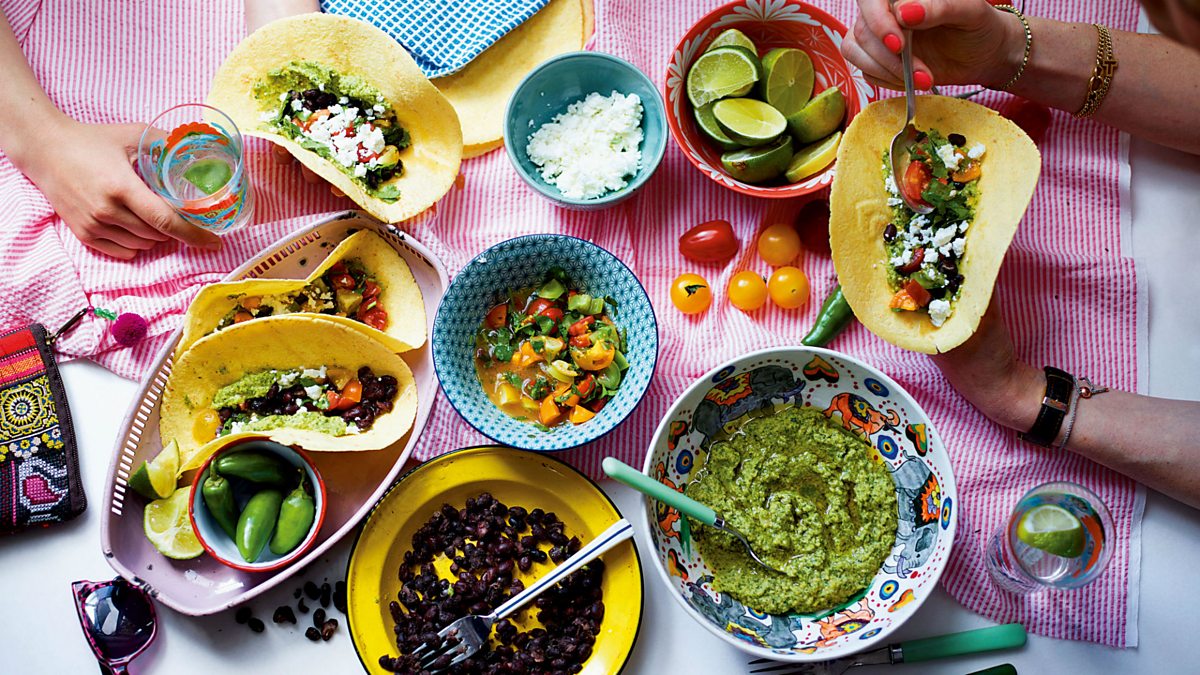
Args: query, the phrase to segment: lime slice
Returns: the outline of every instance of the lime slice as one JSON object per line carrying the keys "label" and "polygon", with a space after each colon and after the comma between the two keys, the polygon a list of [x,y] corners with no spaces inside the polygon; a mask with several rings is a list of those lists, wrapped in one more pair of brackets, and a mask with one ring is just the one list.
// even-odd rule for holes
{"label": "lime slice", "polygon": [[777,177],[785,171],[792,157],[793,143],[790,136],[784,135],[772,143],[765,146],[748,148],[727,152],[722,155],[722,164],[732,177],[745,183],[760,183]]}
{"label": "lime slice", "polygon": [[175,488],[180,470],[180,456],[177,443],[173,440],[150,462],[144,461],[132,475],[129,480],[129,487],[148,499],[161,499],[170,496]]}
{"label": "lime slice", "polygon": [[745,47],[728,46],[717,48],[704,53],[697,59],[688,72],[686,85],[688,97],[694,108],[698,108],[717,100],[732,96],[742,96],[750,92],[762,75],[762,67],[756,55]]}
{"label": "lime slice", "polygon": [[721,128],[712,112],[713,103],[694,109],[697,124],[701,133],[723,150],[729,150],[740,149],[742,145],[733,141]]}
{"label": "lime slice", "polygon": [[206,195],[211,195],[225,186],[233,175],[228,163],[219,159],[202,159],[190,165],[184,173],[182,177]]}
{"label": "lime slice", "polygon": [[799,111],[787,117],[787,124],[797,143],[808,144],[827,136],[839,128],[846,113],[845,95],[836,87],[830,87],[812,99]]}
{"label": "lime slice", "polygon": [[184,487],[176,490],[167,498],[153,501],[146,505],[144,513],[144,532],[147,538],[159,552],[167,557],[175,559],[192,559],[204,552],[192,528],[188,515],[190,488]]}
{"label": "lime slice", "polygon": [[734,141],[747,146],[756,146],[768,144],[778,138],[787,129],[787,121],[779,111],[764,102],[747,98],[723,99],[714,104],[712,112],[721,129]]}
{"label": "lime slice", "polygon": [[757,48],[753,41],[738,29],[727,29],[718,35],[705,51],[711,51],[717,48],[727,46],[735,46],[744,48],[757,55]]}
{"label": "lime slice", "polygon": [[777,48],[771,50],[762,58],[763,76],[758,85],[761,98],[786,116],[792,115],[800,111],[811,98],[814,79],[814,72],[811,60],[807,53],[799,49],[789,48]]}
{"label": "lime slice", "polygon": [[1018,523],[1017,534],[1018,539],[1031,546],[1055,555],[1067,558],[1076,558],[1083,554],[1086,543],[1086,536],[1081,522],[1074,514],[1062,507],[1051,504],[1043,504],[1028,511]]}
{"label": "lime slice", "polygon": [[786,178],[789,183],[796,183],[819,172],[829,165],[836,157],[842,133],[838,131],[822,140],[802,148],[794,155],[785,173]]}

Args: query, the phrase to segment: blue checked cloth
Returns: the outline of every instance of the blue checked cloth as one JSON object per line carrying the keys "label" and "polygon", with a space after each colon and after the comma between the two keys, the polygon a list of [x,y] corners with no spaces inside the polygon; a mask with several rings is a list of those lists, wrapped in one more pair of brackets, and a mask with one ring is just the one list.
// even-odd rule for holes
{"label": "blue checked cloth", "polygon": [[547,4],[550,0],[321,0],[321,10],[327,13],[359,19],[374,25],[390,35],[406,48],[427,77],[432,78],[451,74],[459,70],[510,31],[528,19]]}

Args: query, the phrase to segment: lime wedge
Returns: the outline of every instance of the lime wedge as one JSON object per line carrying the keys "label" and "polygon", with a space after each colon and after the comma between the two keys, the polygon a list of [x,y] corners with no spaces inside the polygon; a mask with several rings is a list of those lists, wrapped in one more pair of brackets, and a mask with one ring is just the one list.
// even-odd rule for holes
{"label": "lime wedge", "polygon": [[177,443],[173,440],[150,462],[144,461],[132,475],[129,480],[129,487],[148,499],[161,499],[170,496],[175,488],[180,471],[180,456]]}
{"label": "lime wedge", "polygon": [[712,112],[713,103],[694,109],[697,124],[702,134],[723,150],[734,150],[742,147],[742,145],[733,141],[721,128]]}
{"label": "lime wedge", "polygon": [[1055,555],[1067,558],[1076,558],[1083,554],[1086,543],[1086,536],[1081,522],[1074,514],[1062,507],[1051,504],[1043,504],[1028,511],[1018,523],[1017,534],[1018,539],[1031,546]]}
{"label": "lime wedge", "polygon": [[785,117],[799,112],[811,98],[814,79],[814,71],[810,57],[803,50],[792,48],[776,48],[768,52],[762,59],[764,75],[758,84],[761,98],[782,113]]}
{"label": "lime wedge", "polygon": [[802,148],[794,155],[785,173],[786,178],[789,183],[796,183],[821,171],[835,159],[840,141],[842,132],[838,131],[822,140]]}
{"label": "lime wedge", "polygon": [[830,87],[811,99],[803,108],[787,117],[787,125],[798,143],[807,144],[827,136],[839,128],[846,113],[845,95],[836,87]]}
{"label": "lime wedge", "polygon": [[718,35],[705,51],[711,51],[717,48],[727,46],[735,46],[744,48],[757,55],[757,46],[744,33],[737,29],[727,29]]}
{"label": "lime wedge", "polygon": [[225,186],[232,176],[232,171],[227,163],[219,159],[202,159],[190,165],[184,173],[182,177],[206,195],[211,195]]}
{"label": "lime wedge", "polygon": [[779,111],[764,102],[748,98],[723,99],[714,104],[712,112],[721,129],[735,142],[748,146],[758,146],[770,143],[779,137],[787,128],[787,121]]}
{"label": "lime wedge", "polygon": [[688,72],[686,85],[688,97],[694,108],[698,108],[717,100],[732,96],[742,96],[750,92],[762,75],[762,68],[755,53],[743,47],[728,46],[717,48],[704,53],[697,59]]}
{"label": "lime wedge", "polygon": [[785,171],[792,157],[793,142],[790,136],[785,135],[765,146],[748,148],[727,152],[722,155],[722,165],[735,179],[748,183],[760,183],[777,177]]}
{"label": "lime wedge", "polygon": [[153,501],[146,505],[144,513],[144,532],[147,538],[159,552],[167,557],[175,559],[192,559],[204,552],[192,528],[188,515],[190,487],[176,489],[168,498]]}

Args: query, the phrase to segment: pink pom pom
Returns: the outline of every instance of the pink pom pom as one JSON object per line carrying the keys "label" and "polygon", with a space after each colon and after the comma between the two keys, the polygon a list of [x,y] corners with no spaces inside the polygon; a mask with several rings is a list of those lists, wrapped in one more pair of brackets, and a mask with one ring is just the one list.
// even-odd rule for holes
{"label": "pink pom pom", "polygon": [[122,313],[110,327],[110,331],[117,343],[124,347],[132,347],[144,339],[148,331],[148,321],[140,315],[133,313]]}

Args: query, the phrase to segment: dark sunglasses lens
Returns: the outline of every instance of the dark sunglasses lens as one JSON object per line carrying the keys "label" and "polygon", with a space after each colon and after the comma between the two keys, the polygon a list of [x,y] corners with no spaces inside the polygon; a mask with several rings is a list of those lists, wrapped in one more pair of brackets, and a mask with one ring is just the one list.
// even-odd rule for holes
{"label": "dark sunglasses lens", "polygon": [[83,599],[84,614],[91,634],[96,644],[106,658],[119,659],[127,657],[141,649],[151,637],[153,631],[154,617],[148,598],[141,592],[122,580],[96,589]]}

